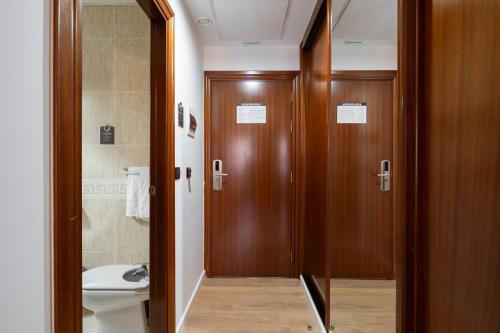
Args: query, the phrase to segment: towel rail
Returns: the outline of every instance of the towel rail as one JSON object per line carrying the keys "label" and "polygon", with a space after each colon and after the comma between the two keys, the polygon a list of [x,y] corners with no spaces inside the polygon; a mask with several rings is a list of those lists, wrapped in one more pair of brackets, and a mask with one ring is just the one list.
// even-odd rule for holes
{"label": "towel rail", "polygon": [[123,168],[124,173],[127,175],[139,175],[139,173],[137,172],[128,172],[128,168]]}

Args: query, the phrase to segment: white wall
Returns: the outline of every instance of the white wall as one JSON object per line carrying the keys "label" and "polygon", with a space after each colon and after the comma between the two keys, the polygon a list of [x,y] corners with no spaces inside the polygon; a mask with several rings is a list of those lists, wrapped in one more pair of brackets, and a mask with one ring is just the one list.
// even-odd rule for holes
{"label": "white wall", "polygon": [[203,55],[204,69],[207,70],[276,70],[300,70],[300,55],[299,46],[273,45],[255,45],[253,46],[208,46],[204,47]]}
{"label": "white wall", "polygon": [[369,45],[353,46],[338,44],[333,44],[332,58],[333,70],[397,70],[397,45]]}
{"label": "white wall", "polygon": [[[0,1],[0,38],[2,45],[0,56],[0,126],[0,207],[2,214],[0,221],[0,253],[2,266],[7,274],[3,275],[0,287],[0,332],[19,333],[50,332],[49,191],[49,45],[50,0]],[[176,16],[176,75],[176,100],[185,104],[186,126],[191,108],[197,118],[198,128],[195,139],[188,138],[186,129],[176,129],[176,165],[182,166],[183,179],[176,182],[176,277],[177,323],[183,314],[200,276],[203,272],[203,83],[202,56],[191,26],[191,19],[181,0],[169,0]],[[185,171],[186,166],[193,168],[192,192],[188,193]]]}
{"label": "white wall", "polygon": [[28,0],[24,1],[0,1],[0,39],[2,43],[0,55],[0,209],[0,261],[2,269],[2,276],[0,286],[0,332],[19,333],[33,332],[31,333],[49,332],[50,323],[49,232],[49,164],[49,106],[49,1]]}
{"label": "white wall", "polygon": [[[179,326],[181,319],[192,296],[197,283],[204,270],[204,229],[203,218],[204,204],[203,200],[204,142],[204,135],[203,131],[204,123],[203,102],[204,80],[202,65],[202,56],[192,24],[192,19],[182,0],[170,0],[169,2],[175,14],[175,93],[176,107],[179,102],[183,102],[184,110],[184,128],[177,127],[177,115],[176,113],[175,154],[176,166],[181,167],[181,180],[176,181],[176,293],[176,322]],[[197,122],[197,129],[194,140],[187,136],[189,125],[189,115],[190,111],[195,115]],[[186,170],[188,166],[192,168],[191,193],[189,193],[186,177]]]}

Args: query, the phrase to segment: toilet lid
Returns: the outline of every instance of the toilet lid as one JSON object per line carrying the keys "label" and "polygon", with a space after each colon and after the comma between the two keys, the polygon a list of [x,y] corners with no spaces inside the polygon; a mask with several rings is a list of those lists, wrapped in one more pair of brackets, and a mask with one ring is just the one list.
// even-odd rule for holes
{"label": "toilet lid", "polygon": [[127,290],[136,291],[141,289],[145,289],[149,287],[149,281],[145,279],[135,282],[126,281],[123,276],[127,271],[139,268],[142,265],[108,265],[94,268],[82,273],[83,290]]}

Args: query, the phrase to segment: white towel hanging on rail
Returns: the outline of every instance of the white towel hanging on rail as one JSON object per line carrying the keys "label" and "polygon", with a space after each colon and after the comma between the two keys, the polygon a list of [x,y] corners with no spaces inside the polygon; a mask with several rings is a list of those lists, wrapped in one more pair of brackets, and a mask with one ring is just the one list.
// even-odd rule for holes
{"label": "white towel hanging on rail", "polygon": [[149,176],[149,167],[128,167],[127,186],[127,195],[126,216],[149,221],[150,202],[149,189],[150,185]]}

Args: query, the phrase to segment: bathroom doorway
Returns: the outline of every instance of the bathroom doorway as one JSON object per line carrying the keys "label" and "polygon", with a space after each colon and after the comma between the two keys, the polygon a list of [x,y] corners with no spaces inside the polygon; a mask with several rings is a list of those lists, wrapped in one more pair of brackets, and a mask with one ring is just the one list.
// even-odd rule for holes
{"label": "bathroom doorway", "polygon": [[124,318],[138,314],[137,319],[142,316],[145,332],[173,332],[175,325],[175,298],[168,290],[174,290],[174,218],[173,43],[173,13],[166,1],[141,0],[133,1],[98,1],[54,1],[53,26],[58,28],[53,31],[52,135],[53,195],[53,320],[54,332],[95,332],[96,318],[102,321],[101,325],[108,325],[109,313],[102,313],[100,318],[87,310],[82,319],[82,303],[97,313],[103,307],[88,294],[82,298],[82,286],[92,294],[126,289],[139,304],[126,310]]}
{"label": "bathroom doorway", "polygon": [[[125,3],[110,0],[104,3],[94,4],[84,1],[82,5],[83,47],[82,80],[82,209],[83,333],[94,333],[100,331],[103,325],[124,325],[131,328],[136,326],[135,332],[144,331],[147,326],[148,314],[150,199],[149,191],[150,179],[150,20],[136,2]],[[95,299],[108,292],[113,294],[114,301],[105,297],[102,302],[109,305],[107,310],[102,309],[101,302]],[[131,270],[137,279],[124,280],[122,276]],[[118,316],[119,322],[115,324],[108,311],[114,311]],[[125,307],[120,305],[126,299],[130,299],[130,305]],[[119,314],[127,312],[126,319]]]}

